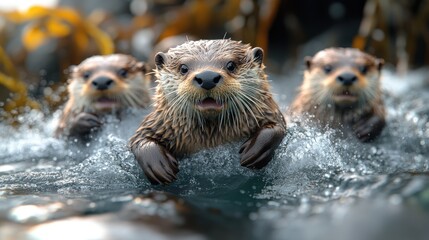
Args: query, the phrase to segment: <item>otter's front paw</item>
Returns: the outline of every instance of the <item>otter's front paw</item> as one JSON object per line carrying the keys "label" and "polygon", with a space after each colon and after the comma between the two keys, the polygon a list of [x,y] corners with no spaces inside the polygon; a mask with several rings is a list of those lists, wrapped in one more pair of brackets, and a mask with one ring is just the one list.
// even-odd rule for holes
{"label": "otter's front paw", "polygon": [[140,165],[149,181],[153,184],[168,184],[176,180],[176,175],[179,171],[178,167],[178,163],[174,156],[171,155],[165,148],[160,145],[153,142],[147,142],[140,147],[133,149],[134,154],[139,164]]}
{"label": "otter's front paw", "polygon": [[363,142],[367,142],[372,140],[378,136],[379,135],[380,135],[385,125],[385,119],[381,117],[377,116],[372,116],[369,118],[363,119],[358,122],[353,126],[354,132],[358,139]]}
{"label": "otter's front paw", "polygon": [[240,161],[241,165],[250,168],[256,169],[260,169],[267,165],[271,160],[274,154],[276,149],[279,145],[284,137],[285,133],[284,129],[278,126],[272,126],[274,127],[263,128],[257,133],[243,144],[239,152],[240,154]]}
{"label": "otter's front paw", "polygon": [[90,133],[93,130],[95,130],[99,128],[102,124],[98,117],[95,115],[90,113],[82,112],[77,115],[73,120],[71,124],[70,129],[69,131],[71,136],[83,136]]}

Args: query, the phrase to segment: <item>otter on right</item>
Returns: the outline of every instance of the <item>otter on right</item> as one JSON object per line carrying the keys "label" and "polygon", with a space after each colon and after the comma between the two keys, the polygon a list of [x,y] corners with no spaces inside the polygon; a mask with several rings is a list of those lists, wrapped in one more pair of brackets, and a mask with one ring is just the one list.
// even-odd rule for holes
{"label": "otter on right", "polygon": [[385,111],[380,84],[381,71],[385,60],[376,58],[360,50],[352,48],[327,48],[317,53],[312,57],[305,57],[306,68],[304,75],[304,79],[297,96],[291,105],[290,114],[293,116],[303,116],[318,123],[322,126],[328,126],[333,128],[348,129],[347,132],[351,130],[358,139],[363,142],[371,141],[380,135],[386,123],[385,116]]}
{"label": "otter on right", "polygon": [[286,133],[286,123],[283,116],[270,91],[270,86],[264,71],[263,56],[263,51],[260,47],[251,48],[250,45],[228,39],[221,40],[209,40],[189,41],[176,47],[169,49],[167,53],[161,52],[155,55],[157,85],[154,110],[144,119],[134,135],[129,141],[129,145],[137,160],[150,182],[154,184],[168,184],[175,180],[178,170],[178,163],[176,158],[202,150],[231,142],[244,141],[239,152],[241,165],[253,169],[259,169],[267,165]]}

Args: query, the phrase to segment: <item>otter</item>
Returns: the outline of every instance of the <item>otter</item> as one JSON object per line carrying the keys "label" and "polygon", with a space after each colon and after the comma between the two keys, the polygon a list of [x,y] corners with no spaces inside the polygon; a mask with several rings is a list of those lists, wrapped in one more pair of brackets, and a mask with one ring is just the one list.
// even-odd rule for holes
{"label": "otter", "polygon": [[304,72],[304,79],[298,94],[292,103],[290,109],[290,114],[293,116],[303,115],[323,126],[342,129],[351,129],[346,131],[354,134],[360,141],[365,142],[373,140],[380,135],[386,123],[385,116],[385,111],[380,84],[381,72],[384,61],[358,49],[352,48],[340,48],[333,47],[319,51],[312,57],[305,57],[306,69]]}
{"label": "otter", "polygon": [[218,39],[216,40],[205,40],[189,41],[170,49],[166,52],[158,52],[155,57],[157,85],[154,100],[154,109],[144,119],[134,134],[129,140],[129,146],[149,181],[153,184],[168,184],[174,181],[179,170],[177,158],[205,149],[231,142],[244,140],[239,152],[241,165],[253,169],[260,169],[268,164],[286,133],[286,122],[277,104],[273,99],[263,62],[264,51],[258,47],[251,48],[249,44],[229,39]]}
{"label": "otter", "polygon": [[68,99],[61,115],[59,123],[55,132],[55,136],[60,137],[88,140],[90,133],[95,131],[102,126],[102,118],[108,114],[113,114],[119,117],[125,110],[133,108],[147,108],[151,103],[151,98],[149,90],[150,79],[147,75],[148,69],[146,64],[129,55],[123,54],[112,54],[110,55],[98,55],[87,58],[78,65],[70,67],[70,75],[68,89]]}

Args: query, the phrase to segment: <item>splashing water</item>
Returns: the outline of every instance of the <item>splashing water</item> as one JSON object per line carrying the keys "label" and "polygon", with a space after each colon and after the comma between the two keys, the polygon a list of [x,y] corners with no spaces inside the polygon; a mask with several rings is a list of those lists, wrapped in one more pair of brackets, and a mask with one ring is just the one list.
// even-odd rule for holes
{"label": "splashing water", "polygon": [[[34,110],[19,118],[21,125],[18,129],[0,123],[0,222],[18,224],[37,224],[42,228],[47,221],[57,220],[59,224],[71,218],[88,214],[92,217],[82,219],[103,228],[103,234],[114,234],[108,230],[112,223],[123,223],[115,217],[97,219],[97,214],[120,213],[130,207],[144,216],[164,217],[174,226],[184,226],[187,220],[176,222],[170,219],[180,218],[180,209],[155,198],[150,201],[139,196],[157,192],[166,192],[190,205],[190,212],[195,215],[193,225],[203,222],[210,222],[212,231],[191,231],[182,236],[194,239],[205,239],[215,236],[230,237],[244,236],[248,239],[360,239],[416,239],[429,233],[424,224],[429,222],[429,115],[428,70],[420,70],[405,76],[398,76],[386,70],[383,81],[388,115],[388,124],[380,137],[374,143],[364,144],[351,137],[339,138],[334,130],[322,131],[304,122],[297,124],[289,124],[288,134],[279,147],[272,162],[263,170],[250,170],[240,166],[238,151],[241,143],[233,143],[202,151],[182,159],[177,181],[168,186],[151,186],[126,145],[127,141],[147,111],[129,117],[119,124],[117,120],[110,119],[103,130],[91,143],[84,145],[62,141],[51,137],[59,114],[48,117]],[[282,108],[289,105],[299,81],[273,77],[275,96]],[[144,236],[166,240],[166,235],[154,235],[153,229],[145,228]],[[130,229],[128,239],[138,239],[143,230]],[[33,232],[25,230],[29,235],[12,235],[19,239],[28,239]],[[6,233],[5,228],[0,227],[0,233]],[[23,230],[12,225],[17,232]],[[294,75],[291,79],[301,78]]]}

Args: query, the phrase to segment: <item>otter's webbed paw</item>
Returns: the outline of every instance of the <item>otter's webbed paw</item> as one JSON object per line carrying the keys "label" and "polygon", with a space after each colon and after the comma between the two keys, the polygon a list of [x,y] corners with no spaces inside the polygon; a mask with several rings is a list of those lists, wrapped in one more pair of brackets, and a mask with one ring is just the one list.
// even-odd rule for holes
{"label": "otter's webbed paw", "polygon": [[370,141],[374,139],[379,135],[380,135],[386,123],[384,118],[374,115],[370,117],[362,119],[356,123],[353,127],[354,133],[360,141],[365,142],[366,142]]}
{"label": "otter's webbed paw", "polygon": [[153,184],[168,184],[176,180],[176,175],[179,171],[178,167],[178,163],[175,157],[168,152],[165,148],[154,142],[150,141],[132,150],[139,164],[140,165],[149,181]]}
{"label": "otter's webbed paw", "polygon": [[271,160],[274,154],[276,149],[281,142],[285,134],[284,128],[274,125],[276,126],[263,128],[260,130],[243,144],[239,152],[240,154],[240,161],[241,165],[249,168],[256,169],[260,169],[266,166]]}
{"label": "otter's webbed paw", "polygon": [[78,136],[82,137],[88,134],[92,131],[98,129],[102,124],[102,123],[96,115],[89,113],[84,112],[80,113],[72,120],[71,125],[69,131],[69,135],[72,136]]}

